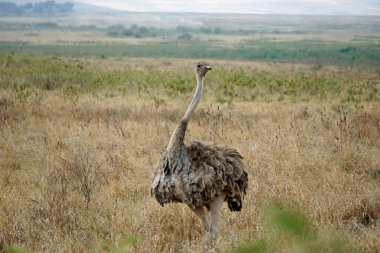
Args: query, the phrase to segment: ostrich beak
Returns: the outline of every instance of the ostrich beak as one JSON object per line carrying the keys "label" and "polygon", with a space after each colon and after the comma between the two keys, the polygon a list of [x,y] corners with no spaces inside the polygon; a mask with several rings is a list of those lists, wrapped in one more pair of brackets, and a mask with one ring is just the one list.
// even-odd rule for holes
{"label": "ostrich beak", "polygon": [[207,66],[205,67],[209,70],[212,70],[211,66]]}

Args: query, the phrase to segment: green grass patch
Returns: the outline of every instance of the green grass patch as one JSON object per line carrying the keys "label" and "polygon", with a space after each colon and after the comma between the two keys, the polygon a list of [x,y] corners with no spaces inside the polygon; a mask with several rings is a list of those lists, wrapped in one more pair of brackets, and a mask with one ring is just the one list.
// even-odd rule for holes
{"label": "green grass patch", "polygon": [[[160,70],[153,67],[141,68],[112,69],[104,70],[101,66],[109,61],[100,59],[96,67],[86,64],[86,59],[70,58],[63,58],[55,56],[38,56],[18,54],[0,54],[0,87],[4,89],[11,89],[26,95],[34,90],[56,90],[70,96],[86,93],[116,95],[136,95],[145,96],[163,95],[173,97],[183,96],[188,97],[192,95],[195,85],[193,69]],[[313,68],[307,69],[303,68],[289,72],[281,69],[265,70],[250,70],[243,68],[226,69],[222,67],[216,67],[207,77],[207,85],[205,85],[205,92],[218,101],[224,103],[230,103],[234,101],[274,101],[288,100],[296,102],[300,101],[338,99],[345,102],[379,101],[378,84],[370,75],[366,78],[356,78],[343,71],[338,74],[328,69]]]}
{"label": "green grass patch", "polygon": [[227,46],[213,41],[181,41],[149,42],[137,44],[113,43],[88,43],[62,44],[49,44],[45,45],[22,42],[0,42],[0,52],[8,52],[51,55],[70,56],[109,57],[161,57],[184,58],[201,59],[199,58],[242,60],[256,60],[282,62],[318,63],[329,64],[362,65],[380,65],[380,44],[349,43],[318,41],[292,41],[250,40]]}

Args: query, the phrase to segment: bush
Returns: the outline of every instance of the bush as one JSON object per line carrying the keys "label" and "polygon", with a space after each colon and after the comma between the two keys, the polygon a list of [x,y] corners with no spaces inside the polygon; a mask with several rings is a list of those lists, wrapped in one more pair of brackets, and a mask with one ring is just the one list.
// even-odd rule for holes
{"label": "bush", "polygon": [[180,35],[179,35],[177,39],[180,40],[188,41],[192,40],[192,35],[189,33],[184,33]]}

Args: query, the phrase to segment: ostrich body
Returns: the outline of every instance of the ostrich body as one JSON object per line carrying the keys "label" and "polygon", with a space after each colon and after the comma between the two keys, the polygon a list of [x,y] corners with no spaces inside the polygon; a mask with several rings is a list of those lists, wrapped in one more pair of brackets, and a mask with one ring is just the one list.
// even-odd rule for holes
{"label": "ostrich body", "polygon": [[[212,68],[206,64],[198,64],[196,70],[197,87],[193,98],[184,116],[179,123],[171,138],[165,153],[159,162],[155,170],[151,187],[151,193],[161,205],[172,202],[176,202],[183,203],[189,206],[194,213],[201,219],[205,226],[206,231],[211,233],[212,238],[216,240],[217,232],[217,224],[222,205],[226,201],[231,211],[240,211],[242,207],[242,199],[246,192],[248,181],[248,175],[244,170],[244,163],[243,158],[238,151],[230,147],[215,145],[209,145],[194,141],[185,146],[184,141],[185,133],[189,121],[201,98],[205,74]],[[206,209],[208,209],[211,217],[207,214]]]}

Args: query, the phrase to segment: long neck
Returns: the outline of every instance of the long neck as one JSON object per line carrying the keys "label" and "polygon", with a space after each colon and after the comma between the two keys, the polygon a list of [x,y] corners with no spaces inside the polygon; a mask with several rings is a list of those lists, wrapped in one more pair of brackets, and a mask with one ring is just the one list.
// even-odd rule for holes
{"label": "long neck", "polygon": [[197,85],[195,93],[191,102],[185,114],[179,123],[176,129],[172,135],[167,148],[167,152],[173,154],[175,154],[178,149],[183,145],[187,126],[192,114],[196,108],[200,100],[202,94],[204,77],[201,76],[197,74],[196,77],[197,81]]}
{"label": "long neck", "polygon": [[189,121],[192,114],[196,108],[200,100],[202,94],[203,86],[203,82],[204,78],[197,74],[196,77],[197,81],[197,85],[195,93],[191,102],[183,118],[181,119],[187,122]]}

